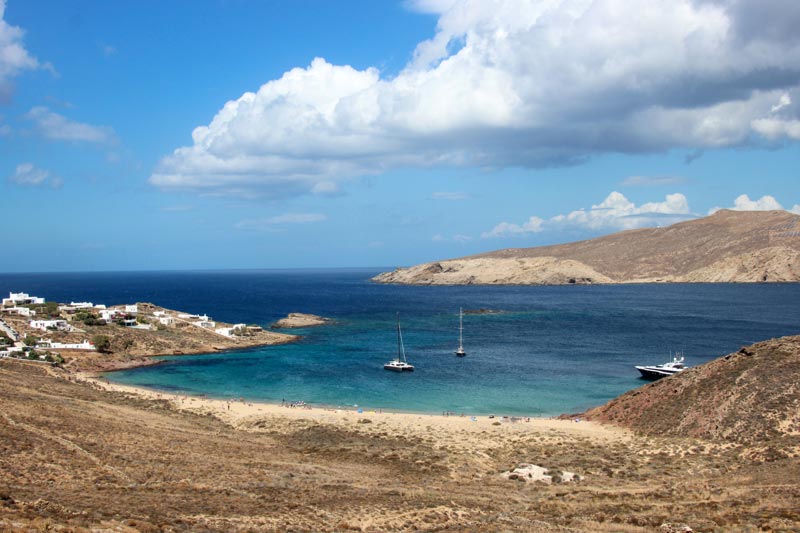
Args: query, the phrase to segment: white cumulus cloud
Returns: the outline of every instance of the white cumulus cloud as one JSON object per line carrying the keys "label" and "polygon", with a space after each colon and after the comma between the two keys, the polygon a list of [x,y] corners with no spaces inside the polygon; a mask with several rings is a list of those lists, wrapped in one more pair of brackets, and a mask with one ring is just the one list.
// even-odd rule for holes
{"label": "white cumulus cloud", "polygon": [[[751,200],[747,194],[742,194],[735,199],[733,207],[727,207],[726,209],[741,211],[756,211],[779,210],[783,210],[784,209],[780,203],[771,195],[765,195],[756,200]],[[709,214],[712,214],[724,208],[719,207],[715,207],[709,210]],[[794,212],[798,207],[796,204],[791,211]]]}
{"label": "white cumulus cloud", "polygon": [[800,120],[793,119],[771,118],[761,118],[753,121],[752,124],[753,129],[765,137],[773,140],[785,137],[796,140],[800,140]]}
{"label": "white cumulus cloud", "polygon": [[787,92],[781,95],[777,104],[771,107],[771,112],[776,113],[782,109],[791,105],[792,101],[790,96]]}
{"label": "white cumulus cloud", "polygon": [[450,241],[455,242],[461,244],[466,244],[474,239],[470,236],[462,234],[456,234],[449,237],[439,234],[437,234],[432,237],[432,241],[437,242],[445,242]]}
{"label": "white cumulus cloud", "polygon": [[619,185],[626,186],[653,186],[676,185],[685,183],[686,179],[679,176],[630,176],[622,181]]}
{"label": "white cumulus cloud", "polygon": [[53,188],[60,188],[64,181],[58,176],[51,176],[50,172],[46,170],[38,168],[31,163],[22,163],[17,165],[14,174],[8,177],[8,181],[16,185],[37,187],[38,186],[48,185]]}
{"label": "white cumulus cloud", "polygon": [[440,191],[438,192],[432,192],[431,198],[435,200],[442,200],[457,201],[469,199],[469,195],[467,193],[458,191]]}
{"label": "white cumulus cloud", "polygon": [[520,225],[503,221],[489,231],[482,233],[483,238],[518,236],[545,231],[557,231],[573,229],[597,231],[602,230],[622,230],[657,225],[663,222],[672,223],[693,218],[695,216],[690,213],[687,198],[681,193],[667,194],[663,202],[649,202],[638,206],[616,191],[612,191],[601,204],[592,205],[590,209],[581,208],[566,214],[560,214],[545,220],[535,216],[530,217],[528,221]]}
{"label": "white cumulus cloud", "polygon": [[[385,75],[374,68],[358,69],[319,58],[225,104],[208,124],[195,128],[191,142],[161,159],[149,181],[160,188],[226,192],[247,189],[275,195],[311,194],[320,182],[330,183],[402,166],[473,165],[490,167],[570,164],[606,152],[641,153],[680,147],[702,150],[751,143],[754,133],[769,139],[794,138],[797,113],[792,96],[800,90],[800,3],[781,0],[745,0],[684,0],[639,2],[631,0],[485,0],[416,0],[408,4],[414,9],[439,15],[435,36],[418,44],[407,67],[395,75]],[[763,120],[781,121],[780,126]]]}
{"label": "white cumulus cloud", "polygon": [[31,109],[25,116],[34,123],[39,134],[48,139],[66,141],[75,141],[102,144],[113,144],[116,139],[113,129],[106,126],[96,126],[71,120],[42,106],[38,106]]}
{"label": "white cumulus cloud", "polygon": [[327,219],[326,215],[317,213],[286,213],[286,214],[260,219],[251,219],[243,220],[236,224],[237,229],[271,229],[283,226],[297,224],[305,224],[325,221]]}
{"label": "white cumulus cloud", "polygon": [[13,89],[11,80],[25,70],[34,70],[40,68],[53,68],[46,64],[40,64],[38,60],[27,51],[23,42],[24,32],[21,28],[10,25],[4,20],[6,0],[0,0],[0,100],[7,98]]}

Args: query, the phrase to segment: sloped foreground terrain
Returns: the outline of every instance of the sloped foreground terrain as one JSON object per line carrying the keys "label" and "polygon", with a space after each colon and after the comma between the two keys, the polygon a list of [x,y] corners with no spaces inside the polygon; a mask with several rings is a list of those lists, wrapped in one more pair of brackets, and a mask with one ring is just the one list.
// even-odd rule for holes
{"label": "sloped foreground terrain", "polygon": [[627,393],[585,414],[592,419],[621,425],[646,435],[673,436],[687,436],[711,440],[722,440],[760,449],[763,454],[775,454],[788,457],[800,458],[800,336],[790,336],[757,343],[698,367],[688,369],[677,375],[662,379]]}
{"label": "sloped foreground terrain", "polygon": [[[647,531],[797,531],[800,527],[800,465],[788,435],[796,426],[779,433],[789,397],[775,397],[775,405],[760,406],[736,392],[737,380],[715,385],[739,406],[739,418],[721,415],[713,432],[688,421],[688,413],[670,412],[678,427],[666,422],[646,424],[643,417],[622,419],[611,414],[629,411],[622,400],[592,415],[630,424],[637,432],[584,422],[560,421],[560,429],[519,421],[482,419],[463,430],[436,421],[445,417],[414,417],[413,423],[393,423],[379,415],[354,413],[348,422],[327,423],[295,409],[286,409],[288,415],[250,418],[233,425],[208,413],[184,411],[165,400],[147,400],[78,383],[63,370],[0,360],[0,531],[51,531],[572,531],[642,532]],[[691,397],[652,395],[651,413],[661,407],[705,401],[697,388],[679,385],[671,378],[646,390],[682,390]],[[540,481],[506,473],[539,468],[546,469]],[[763,349],[755,348],[758,355],[739,354],[719,365],[739,365],[738,359],[761,356]],[[742,362],[744,380],[759,381]],[[680,377],[699,384],[698,371]],[[797,339],[779,345],[796,351]],[[565,484],[569,472],[579,477]],[[764,453],[765,444],[774,448],[774,453]],[[759,413],[770,414],[761,425]],[[742,437],[752,427],[752,438]]]}

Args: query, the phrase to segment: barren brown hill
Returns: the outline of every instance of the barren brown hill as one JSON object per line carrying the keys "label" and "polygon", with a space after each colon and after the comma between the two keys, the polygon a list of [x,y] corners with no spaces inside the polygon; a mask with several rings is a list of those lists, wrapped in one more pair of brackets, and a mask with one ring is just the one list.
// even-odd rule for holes
{"label": "barren brown hill", "polygon": [[624,426],[646,435],[673,436],[687,436],[715,440],[725,440],[745,445],[757,445],[763,447],[764,453],[779,453],[800,457],[800,336],[790,336],[761,342],[697,367],[692,368],[627,393],[586,413],[587,417]]}
{"label": "barren brown hill", "polygon": [[[0,359],[0,531],[300,531],[609,532],[685,531],[684,523],[696,532],[797,531],[800,526],[800,462],[778,455],[767,460],[749,455],[745,446],[720,444],[687,437],[645,437],[629,434],[601,437],[581,429],[589,424],[567,424],[567,429],[535,429],[534,424],[481,421],[458,431],[431,418],[414,423],[395,424],[380,415],[365,413],[337,423],[311,418],[304,410],[286,409],[288,415],[247,418],[238,429],[209,413],[183,410],[166,400],[147,400],[74,382],[66,371]],[[524,463],[534,463],[561,472],[577,472],[581,477],[580,483],[554,484],[507,479],[500,474]]]}
{"label": "barren brown hill", "polygon": [[373,280],[386,283],[428,284],[548,284],[667,282],[778,282],[800,281],[800,216],[784,211],[745,212],[722,210],[710,216],[661,228],[629,230],[594,239],[559,245],[530,248],[507,249],[456,259],[428,263],[381,274]]}

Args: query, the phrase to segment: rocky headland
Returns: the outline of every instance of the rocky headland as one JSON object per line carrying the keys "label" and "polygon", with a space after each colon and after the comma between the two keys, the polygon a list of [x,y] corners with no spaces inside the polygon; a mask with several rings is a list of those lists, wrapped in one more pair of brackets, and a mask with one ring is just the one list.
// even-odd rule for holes
{"label": "rocky headland", "polygon": [[800,282],[800,216],[784,211],[745,212],[721,210],[710,216],[665,227],[629,230],[590,240],[552,246],[507,249],[461,258],[431,262],[380,274],[372,280],[382,283],[433,285],[493,284],[546,285],[679,282],[743,283],[748,282]]}
{"label": "rocky headland", "polygon": [[628,392],[602,406],[588,411],[584,416],[590,419],[624,426],[644,435],[657,436],[689,436],[707,440],[726,441],[755,448],[758,453],[778,454],[785,457],[800,457],[800,336],[789,336],[762,342],[742,348],[738,351]]}
{"label": "rocky headland", "polygon": [[[36,352],[58,354],[63,360],[62,366],[73,371],[103,372],[152,365],[161,362],[153,356],[201,354],[287,343],[298,340],[296,335],[265,330],[257,325],[231,324],[212,320],[208,317],[169,309],[150,303],[140,302],[136,304],[103,307],[103,311],[119,311],[114,319],[104,320],[100,317],[101,311],[96,308],[66,311],[63,304],[49,303],[38,307],[36,318],[62,321],[64,325],[43,330],[31,326],[31,317],[3,313],[3,320],[20,335],[18,345],[23,345],[22,339],[31,339],[31,348]],[[39,344],[44,341],[63,344],[89,342],[103,344],[90,349],[48,348]]]}

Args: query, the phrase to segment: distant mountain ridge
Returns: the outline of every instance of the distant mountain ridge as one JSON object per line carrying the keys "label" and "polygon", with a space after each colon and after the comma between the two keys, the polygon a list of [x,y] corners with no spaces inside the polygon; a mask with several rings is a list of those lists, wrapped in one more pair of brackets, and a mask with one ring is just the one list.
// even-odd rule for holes
{"label": "distant mountain ridge", "polygon": [[372,280],[383,283],[446,285],[475,284],[539,284],[546,285],[569,284],[674,282],[800,282],[800,216],[784,211],[741,211],[721,210],[710,216],[665,227],[629,230],[593,239],[565,244],[530,248],[512,248],[455,259],[427,263],[380,274]]}

